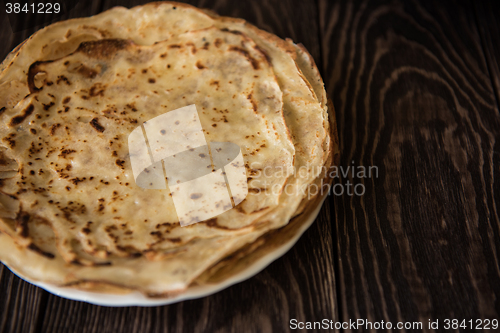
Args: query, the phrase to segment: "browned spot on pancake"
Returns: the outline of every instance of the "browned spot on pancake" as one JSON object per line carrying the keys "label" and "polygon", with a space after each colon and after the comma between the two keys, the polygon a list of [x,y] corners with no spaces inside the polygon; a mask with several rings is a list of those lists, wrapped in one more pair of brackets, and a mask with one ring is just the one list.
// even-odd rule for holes
{"label": "browned spot on pancake", "polygon": [[27,212],[21,211],[17,217],[16,220],[16,229],[21,237],[26,238],[29,236],[29,232],[28,223],[31,217]]}
{"label": "browned spot on pancake", "polygon": [[227,28],[222,28],[224,29],[220,29],[222,30],[220,31],[227,32],[237,35],[242,35],[244,34],[240,31],[236,30],[230,30]]}
{"label": "browned spot on pancake", "polygon": [[51,107],[55,105],[56,104],[52,101],[48,104],[43,104],[43,109],[46,111],[48,111]]}
{"label": "browned spot on pancake", "polygon": [[192,54],[196,54],[197,53],[197,49],[195,45],[193,44],[195,43],[189,42],[185,44],[190,47],[191,47],[191,52]]}
{"label": "browned spot on pancake", "polygon": [[202,49],[206,50],[210,49],[209,48],[210,43],[209,42],[205,42],[202,48]]}
{"label": "browned spot on pancake", "polygon": [[199,61],[196,62],[196,66],[198,69],[202,69],[207,68]]}
{"label": "browned spot on pancake", "polygon": [[137,110],[135,106],[135,101],[134,103],[128,104],[125,106],[130,109],[132,110],[130,111],[136,112]]}
{"label": "browned spot on pancake", "polygon": [[104,91],[105,93],[106,86],[101,84],[102,83],[96,83],[90,88],[89,93],[89,97],[104,96]]}
{"label": "browned spot on pancake", "polygon": [[65,97],[63,100],[63,104],[66,104],[70,102],[71,98],[72,97],[67,96],[69,97]]}
{"label": "browned spot on pancake", "polygon": [[217,220],[217,218],[213,218],[206,221],[200,223],[205,223],[208,227],[221,229],[225,229],[225,230],[229,229],[229,228],[222,226],[218,225]]}
{"label": "browned spot on pancake", "polygon": [[102,59],[109,59],[114,57],[118,51],[126,49],[134,44],[131,40],[117,39],[103,39],[105,40],[91,41],[81,43],[76,52],[84,53],[86,55],[91,58]]}
{"label": "browned spot on pancake", "polygon": [[6,108],[7,107],[4,107],[0,108],[0,115],[5,112]]}
{"label": "browned spot on pancake", "polygon": [[8,136],[3,138],[2,141],[7,143],[8,144],[10,148],[14,148],[16,144],[16,141],[12,138],[16,135],[13,133],[12,133]]}
{"label": "browned spot on pancake", "polygon": [[127,253],[128,256],[130,257],[137,258],[141,256],[142,256],[142,254],[138,249],[131,245],[121,246],[118,245],[117,248],[119,251]]}
{"label": "browned spot on pancake", "polygon": [[181,238],[167,238],[167,240],[173,243],[177,243],[181,242]]}
{"label": "browned spot on pancake", "polygon": [[154,78],[150,78],[149,77],[148,82],[152,84],[156,83],[156,80]]}
{"label": "browned spot on pancake", "polygon": [[92,266],[110,266],[113,264],[110,262],[96,262],[92,263]]}
{"label": "browned spot on pancake", "polygon": [[66,156],[72,153],[76,152],[76,150],[68,149],[63,149],[59,155],[57,156],[61,157],[66,158]]}
{"label": "browned spot on pancake", "polygon": [[[44,73],[44,72],[40,67],[44,65],[44,62],[34,62],[30,67],[28,71],[28,79],[27,77],[28,87],[31,93],[33,93],[38,91],[42,89],[35,86],[35,76],[40,72]],[[49,60],[47,63],[50,62]]]}
{"label": "browned spot on pancake", "polygon": [[123,166],[125,163],[125,161],[120,159],[117,159],[115,162],[116,165],[122,168],[123,168]]}
{"label": "browned spot on pancake", "polygon": [[61,127],[61,124],[57,123],[58,124],[53,124],[51,128],[50,133],[53,136],[54,135],[56,130],[60,127]]}
{"label": "browned spot on pancake", "polygon": [[164,53],[159,56],[162,58],[163,58],[167,57],[167,53]]}
{"label": "browned spot on pancake", "polygon": [[62,75],[58,76],[58,77],[56,81],[56,84],[60,84],[60,82],[64,82],[67,85],[71,85],[71,83],[68,78],[63,75]]}
{"label": "browned spot on pancake", "polygon": [[90,122],[90,124],[96,131],[101,132],[101,133],[105,131],[105,128],[98,122],[98,118],[93,118]]}
{"label": "browned spot on pancake", "polygon": [[56,258],[55,257],[55,255],[49,252],[44,251],[38,247],[38,246],[33,243],[32,243],[28,246],[28,250],[29,249],[41,255],[50,259]]}
{"label": "browned spot on pancake", "polygon": [[26,118],[32,114],[34,110],[34,105],[32,104],[30,104],[27,108],[23,110],[22,114],[14,117],[10,120],[9,126],[14,126],[18,125],[23,122]]}
{"label": "browned spot on pancake", "polygon": [[220,38],[216,38],[215,42],[214,40],[214,45],[218,48],[223,42]]}
{"label": "browned spot on pancake", "polygon": [[86,177],[80,178],[76,177],[72,179],[69,180],[76,186],[79,185],[77,184],[86,180]]}
{"label": "browned spot on pancake", "polygon": [[173,45],[170,45],[167,47],[171,49],[172,48],[181,48],[181,45],[177,44],[171,44]]}
{"label": "browned spot on pancake", "polygon": [[100,111],[103,113],[106,118],[111,119],[117,119],[111,116],[113,114],[117,114],[118,112],[118,110],[115,105],[108,105],[109,107],[104,110]]}
{"label": "browned spot on pancake", "polygon": [[77,73],[78,73],[84,77],[92,79],[96,77],[98,73],[97,71],[84,65],[80,65],[77,69]]}
{"label": "browned spot on pancake", "polygon": [[248,51],[242,48],[235,46],[230,46],[229,49],[230,51],[234,51],[239,53],[245,57],[251,64],[254,69],[256,70],[260,68],[259,63],[259,61],[252,57]]}
{"label": "browned spot on pancake", "polygon": [[255,45],[254,48],[262,54],[266,60],[269,66],[270,64],[271,66],[271,59],[268,53],[258,45]]}
{"label": "browned spot on pancake", "polygon": [[70,264],[81,266],[83,266],[83,264],[79,261],[81,260],[75,259],[71,261]]}
{"label": "browned spot on pancake", "polygon": [[251,92],[247,97],[247,99],[251,102],[254,112],[257,113],[257,105],[255,101],[253,100],[253,96]]}

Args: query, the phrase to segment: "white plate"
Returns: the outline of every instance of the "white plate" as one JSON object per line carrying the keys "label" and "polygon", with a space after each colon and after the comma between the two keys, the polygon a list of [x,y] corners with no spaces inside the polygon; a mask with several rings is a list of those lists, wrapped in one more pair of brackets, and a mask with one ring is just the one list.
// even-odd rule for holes
{"label": "white plate", "polygon": [[289,241],[254,262],[240,272],[218,284],[191,287],[184,293],[175,297],[169,298],[149,298],[139,292],[134,292],[122,295],[116,295],[84,291],[68,287],[60,287],[45,283],[27,279],[9,267],[11,271],[22,279],[58,296],[72,300],[81,301],[97,305],[113,307],[138,306],[148,307],[166,305],[186,300],[201,298],[215,293],[228,287],[248,279],[260,272],[275,260],[284,255],[298,240],[314,221],[319,213],[326,196],[324,196],[320,203],[304,222],[302,223],[297,232]]}

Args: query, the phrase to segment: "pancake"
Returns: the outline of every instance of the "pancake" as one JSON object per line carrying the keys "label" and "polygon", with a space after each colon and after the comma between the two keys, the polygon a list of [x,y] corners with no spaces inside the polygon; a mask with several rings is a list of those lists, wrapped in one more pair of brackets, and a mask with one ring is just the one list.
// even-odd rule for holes
{"label": "pancake", "polygon": [[[338,145],[332,139],[326,94],[314,61],[303,47],[260,30],[242,20],[220,17],[186,5],[164,2],[127,9],[118,7],[93,17],[59,22],[37,32],[10,54],[0,67],[0,227],[2,242],[0,260],[31,280],[92,290],[137,290],[147,295],[167,297],[181,293],[225,267],[235,266],[235,252],[251,259],[249,248],[259,247],[261,252],[272,251],[270,232],[277,234],[309,204],[321,204],[310,195],[310,185],[327,180],[324,170],[338,153]],[[168,185],[164,189],[142,188],[133,169],[134,151],[129,137],[134,130],[147,127],[156,128],[159,136],[172,129],[155,126],[155,119],[190,106],[195,107],[206,143],[233,143],[241,149],[248,193],[238,201],[234,194],[231,201],[235,207],[207,220],[182,226],[171,178],[165,177]],[[194,173],[200,164],[192,163],[186,169]],[[215,171],[214,157],[211,149],[211,165]]]}

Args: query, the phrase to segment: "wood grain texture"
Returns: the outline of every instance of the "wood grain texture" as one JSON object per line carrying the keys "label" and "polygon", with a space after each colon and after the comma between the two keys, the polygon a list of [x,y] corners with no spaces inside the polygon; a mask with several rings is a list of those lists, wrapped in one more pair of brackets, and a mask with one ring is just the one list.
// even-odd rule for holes
{"label": "wood grain texture", "polygon": [[[500,314],[500,121],[499,116],[500,76],[500,25],[497,20],[499,9],[491,3],[468,1],[372,1],[324,0],[310,1],[286,0],[235,2],[227,0],[199,0],[190,3],[226,15],[244,18],[262,28],[304,44],[318,63],[336,109],[344,172],[347,166],[378,166],[378,178],[341,177],[337,184],[362,183],[366,190],[364,196],[330,196],[318,219],[290,252],[253,278],[209,297],[168,306],[149,308],[106,308],[62,299],[23,282],[0,265],[0,332],[287,332],[291,317],[303,321],[366,319],[373,321],[419,321],[453,319],[498,318]],[[141,3],[133,0],[84,0],[64,18],[86,16],[117,5],[130,7]],[[7,48],[1,50],[2,57],[37,28],[14,34],[5,32],[6,22],[0,19],[0,39]]]}
{"label": "wood grain texture", "polygon": [[330,2],[321,0],[319,6],[324,65],[323,69],[328,91],[336,106],[343,166],[378,166],[379,177],[357,179],[349,176],[339,182],[363,183],[366,187],[365,196],[337,196],[335,202],[338,265],[339,301],[343,320],[362,318],[374,321],[425,321],[432,319],[455,319],[498,318],[500,313],[500,236],[498,185],[499,179],[499,113],[492,82],[499,77],[488,70],[472,2],[380,1],[344,1]]}
{"label": "wood grain texture", "polygon": [[[2,282],[0,290],[0,332],[209,332],[289,332],[289,319],[294,318],[303,321],[319,318],[337,319],[335,279],[332,246],[330,201],[324,205],[318,219],[289,252],[253,278],[214,295],[205,298],[162,307],[144,308],[108,308],[62,299],[30,285],[19,279],[2,266]],[[304,44],[319,64],[320,56],[319,27],[317,23],[317,8],[314,2],[282,1],[276,0],[263,2],[253,1],[242,3],[223,0],[211,1],[195,1],[190,4],[216,11],[218,14],[243,18],[263,29],[274,33],[284,38],[289,37]],[[146,2],[121,0],[98,0],[94,1],[80,1],[76,8],[61,19],[88,16],[118,5],[130,7]],[[2,50],[3,57],[13,48],[38,28],[33,28],[21,33],[11,34],[1,40],[10,46]]]}
{"label": "wood grain texture", "polygon": [[500,5],[498,2],[490,1],[478,1],[474,3],[477,23],[489,71],[498,106],[500,103],[500,36],[498,32],[500,31],[500,23],[498,19],[498,13],[500,13]]}
{"label": "wood grain texture", "polygon": [[18,278],[13,274],[4,266],[0,263],[0,332],[17,332],[21,333],[28,332],[37,332],[40,324],[44,317],[44,313],[42,305],[46,302],[47,293],[36,287]]}

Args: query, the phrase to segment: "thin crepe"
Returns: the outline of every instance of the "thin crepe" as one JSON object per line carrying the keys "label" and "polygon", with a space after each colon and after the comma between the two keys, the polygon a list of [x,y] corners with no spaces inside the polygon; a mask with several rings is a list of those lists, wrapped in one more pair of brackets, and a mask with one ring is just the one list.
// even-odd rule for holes
{"label": "thin crepe", "polygon": [[[65,61],[79,61],[84,67],[97,71],[99,64],[84,56],[81,47],[93,50],[118,38],[125,47],[126,55],[105,63],[106,67],[121,66],[124,58],[141,63],[152,62],[152,68],[145,73],[140,72],[154,91],[153,86],[161,86],[162,97],[143,90],[138,94],[144,101],[143,109],[159,111],[163,100],[167,110],[188,104],[177,100],[184,96],[203,107],[203,92],[197,93],[193,79],[176,98],[164,93],[169,80],[149,76],[161,61],[164,52],[180,66],[195,66],[198,71],[208,69],[208,59],[215,63],[229,54],[260,73],[264,70],[266,79],[257,81],[263,89],[236,91],[243,110],[257,109],[256,115],[265,117],[266,121],[249,128],[238,126],[237,121],[225,123],[221,114],[208,114],[202,121],[209,132],[213,139],[236,135],[243,142],[256,133],[273,128],[279,139],[270,147],[267,155],[257,150],[263,144],[251,138],[247,157],[247,173],[253,177],[248,186],[256,190],[238,207],[207,223],[199,223],[187,228],[181,228],[159,215],[154,201],[150,210],[133,212],[129,221],[116,221],[112,217],[95,224],[77,217],[71,209],[82,212],[81,206],[74,207],[76,200],[56,201],[44,197],[37,187],[27,186],[15,178],[3,179],[2,184],[4,216],[1,230],[12,238],[27,253],[38,258],[37,262],[0,250],[0,259],[33,279],[64,285],[88,282],[116,285],[157,295],[182,292],[205,270],[242,246],[251,243],[268,231],[286,225],[291,217],[299,213],[310,184],[318,178],[331,152],[326,98],[321,80],[310,57],[304,49],[257,29],[242,20],[216,17],[189,6],[172,3],[156,3],[130,9],[116,8],[91,18],[71,20],[52,25],[35,34],[4,61],[0,75],[1,101],[5,111],[0,118],[8,155],[17,160],[21,171],[17,177],[29,177],[31,171],[40,172],[27,167],[28,158],[19,156],[31,148],[29,127],[9,126],[12,119],[25,115],[24,125],[37,120],[35,116],[66,117],[63,122],[82,129],[78,140],[113,133],[94,133],[89,124],[98,115],[98,124],[104,128],[113,128],[119,138],[112,140],[115,146],[122,144],[121,149],[110,150],[106,156],[99,154],[92,156],[103,169],[117,167],[117,160],[126,161],[122,166],[127,170],[124,138],[136,122],[150,119],[154,113],[129,118],[135,107],[126,101],[130,94],[119,94],[114,109],[99,105],[89,97],[101,91],[93,80],[72,80],[64,66]],[[95,194],[108,191],[106,198],[117,197],[111,189],[120,180],[100,178],[94,193],[91,187],[80,193],[77,201],[85,205],[85,217],[93,216],[101,204]],[[91,178],[76,171],[87,154],[68,153],[75,170],[56,171],[62,166],[53,167],[51,174],[56,184],[58,197],[67,196],[66,181],[77,178]],[[217,52],[201,55],[206,38],[211,38],[213,50],[219,50],[214,44],[227,44],[220,58]],[[288,191],[267,194],[261,187],[264,182],[288,187]],[[130,79],[118,84],[111,84],[111,91],[119,86],[132,95],[135,80]],[[60,80],[60,87],[48,95],[51,86],[64,71],[71,86]],[[31,92],[26,74],[35,62],[38,76],[33,76]],[[281,174],[263,178],[262,169],[285,169]],[[107,202],[103,211],[118,212],[128,205],[116,206]],[[226,116],[237,119],[245,112],[230,107]],[[57,126],[58,122],[52,122],[50,130],[56,125],[54,133],[73,130]],[[50,200],[58,202],[62,209],[48,209]],[[69,152],[78,143],[73,138],[67,142]],[[21,138],[8,137],[21,127]],[[141,235],[125,241],[130,231]],[[76,93],[65,105],[64,100],[69,92]],[[218,78],[210,77],[202,82],[207,85]],[[229,84],[225,81],[220,88],[227,92]],[[139,222],[144,223],[140,230],[132,230]],[[119,237],[119,244],[113,244],[112,237]],[[78,67],[72,67],[73,75],[78,75]],[[168,79],[183,76],[180,71]],[[251,71],[239,74],[246,79]],[[13,139],[18,147],[8,147]],[[52,161],[43,158],[39,163],[44,164]],[[215,104],[205,106],[211,112]],[[131,195],[137,196],[138,191],[135,187]],[[282,116],[272,117],[273,110]],[[216,131],[226,125],[226,131]],[[45,89],[34,91],[45,84]],[[185,55],[175,55],[182,50]],[[183,63],[186,54],[190,58]]]}

